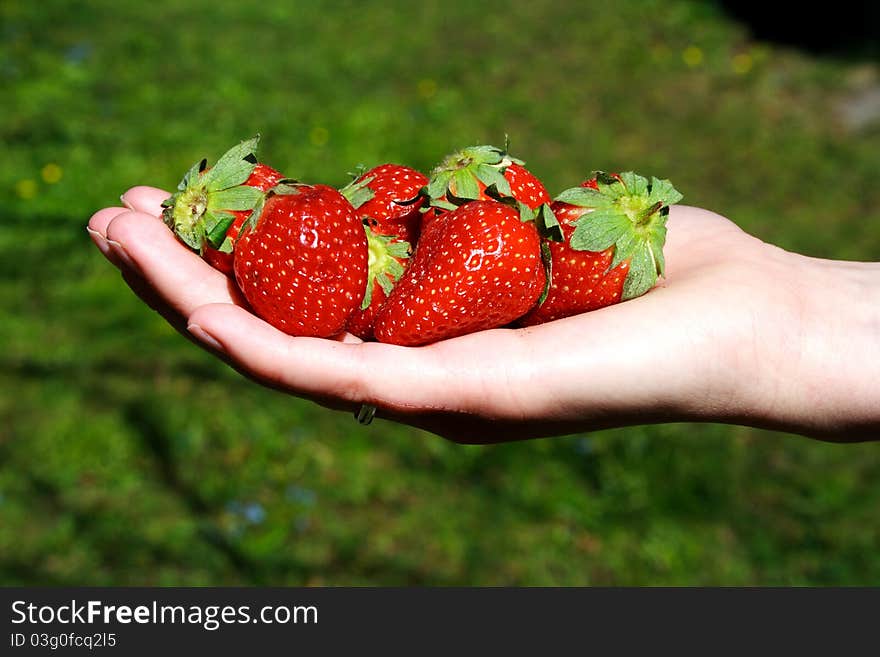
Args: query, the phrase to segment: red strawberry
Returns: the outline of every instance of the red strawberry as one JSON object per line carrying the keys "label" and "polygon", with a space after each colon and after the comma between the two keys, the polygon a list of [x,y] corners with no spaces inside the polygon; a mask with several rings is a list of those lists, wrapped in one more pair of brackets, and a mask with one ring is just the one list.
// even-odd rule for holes
{"label": "red strawberry", "polygon": [[658,277],[664,274],[663,249],[669,205],[680,201],[682,197],[668,180],[647,179],[633,173],[609,174],[599,172],[579,187],[564,191],[551,206],[563,230],[564,241],[548,243],[551,256],[551,281],[547,295],[543,302],[518,322],[523,326],[538,324],[599,308],[642,295],[653,287]]}
{"label": "red strawberry", "polygon": [[465,204],[431,225],[422,235],[408,269],[379,311],[374,324],[375,337],[380,341],[413,346],[505,325],[520,317],[533,306],[544,289],[546,280],[541,255],[540,237],[534,223],[521,221],[519,213],[508,205],[492,201],[477,201]]}
{"label": "red strawberry", "polygon": [[493,146],[484,145],[466,148],[447,157],[432,173],[427,189],[431,207],[423,215],[422,224],[423,229],[445,212],[451,210],[469,200],[499,200],[512,197],[518,204],[523,220],[537,219],[542,232],[552,229],[556,223],[549,206],[550,197],[541,181],[524,167],[522,161],[512,157],[505,151]]}
{"label": "red strawberry", "polygon": [[[227,230],[219,248],[215,248],[210,242],[204,248],[202,256],[207,262],[220,271],[228,275],[233,275],[233,250],[235,242],[244,223],[251,214],[249,210],[232,211],[234,219]],[[258,163],[249,177],[243,184],[261,191],[266,192],[280,182],[285,177],[280,172],[266,165]]]}
{"label": "red strawberry", "polygon": [[550,203],[550,196],[542,182],[519,162],[515,160],[504,170],[504,176],[510,186],[511,196],[533,210],[537,210],[543,203]]}
{"label": "red strawberry", "polygon": [[232,253],[234,241],[241,227],[262,194],[284,178],[279,172],[256,161],[256,150],[259,137],[242,142],[222,156],[212,168],[206,168],[207,161],[203,160],[192,167],[178,186],[178,191],[163,203],[163,220],[184,243],[200,253],[207,262],[227,275],[232,275]]}
{"label": "red strawberry", "polygon": [[367,225],[368,255],[368,272],[366,293],[361,304],[351,315],[346,329],[352,334],[366,340],[374,338],[373,326],[377,313],[405,271],[405,267],[411,253],[410,243],[393,237],[375,233]]}
{"label": "red strawberry", "polygon": [[364,295],[367,273],[367,241],[362,222],[348,200],[336,190],[328,186],[281,183],[270,191],[245,224],[234,251],[234,273],[240,289],[256,314],[277,328],[291,335],[330,337],[342,332],[350,315],[359,305]]}
{"label": "red strawberry", "polygon": [[418,171],[402,165],[392,164],[383,164],[364,173],[341,192],[352,202],[366,225],[369,250],[369,270],[366,294],[360,308],[353,313],[348,324],[348,331],[363,339],[373,338],[373,321],[378,310],[404,271],[406,261],[418,236],[421,208],[425,199],[419,192],[428,182],[427,176]]}
{"label": "red strawberry", "polygon": [[418,235],[421,212],[425,199],[419,192],[428,184],[428,177],[416,170],[402,165],[388,163],[378,166],[365,172],[349,185],[341,190],[376,234],[392,235],[415,245]]}

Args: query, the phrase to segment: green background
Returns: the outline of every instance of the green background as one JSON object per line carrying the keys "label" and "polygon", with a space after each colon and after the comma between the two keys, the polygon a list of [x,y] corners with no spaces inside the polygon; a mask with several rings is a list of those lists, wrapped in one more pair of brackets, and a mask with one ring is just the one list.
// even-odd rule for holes
{"label": "green background", "polygon": [[880,453],[876,444],[838,446],[747,428],[707,425],[641,427],[489,447],[460,446],[409,428],[380,421],[361,429],[352,418],[255,386],[185,341],[132,294],[87,238],[84,226],[93,210],[118,203],[119,193],[137,183],[171,188],[190,164],[260,131],[263,160],[302,180],[342,185],[356,166],[395,161],[426,169],[459,146],[510,141],[553,193],[579,182],[591,169],[631,169],[672,179],[690,203],[719,211],[768,242],[820,257],[876,260],[880,251],[880,126],[857,111],[880,82],[876,65],[864,59],[814,56],[756,40],[712,3],[676,1],[337,2],[5,1],[0,6],[0,273],[0,584],[431,584],[668,584],[679,585],[880,584]]}

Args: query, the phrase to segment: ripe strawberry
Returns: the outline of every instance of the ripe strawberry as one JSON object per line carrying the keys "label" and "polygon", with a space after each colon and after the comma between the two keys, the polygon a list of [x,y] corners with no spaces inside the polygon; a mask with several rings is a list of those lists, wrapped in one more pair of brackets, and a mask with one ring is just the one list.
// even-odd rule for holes
{"label": "ripe strawberry", "polygon": [[[234,275],[233,268],[233,251],[235,242],[244,223],[251,214],[249,210],[232,211],[234,219],[225,233],[223,240],[216,249],[209,240],[203,251],[202,257],[215,268],[227,275]],[[258,163],[244,185],[266,192],[284,179],[284,175],[269,166]]]}
{"label": "ripe strawberry", "polygon": [[523,162],[510,156],[506,151],[493,146],[485,145],[466,148],[447,157],[432,173],[426,190],[430,200],[430,207],[424,214],[422,221],[423,229],[443,214],[470,200],[489,200],[514,199],[524,221],[536,219],[542,232],[552,232],[557,225],[549,205],[551,199],[541,181],[523,166]]}
{"label": "ripe strawberry", "polygon": [[534,223],[521,221],[519,213],[508,205],[493,201],[475,201],[463,205],[432,224],[423,232],[408,269],[377,314],[374,326],[375,337],[380,341],[413,346],[505,325],[520,317],[533,306],[544,289],[546,280],[541,255],[540,237]]}
{"label": "ripe strawberry", "polygon": [[366,226],[369,252],[369,268],[367,290],[360,308],[354,311],[349,321],[348,331],[363,339],[373,338],[373,321],[378,310],[403,272],[411,251],[411,245],[415,245],[418,235],[421,214],[420,209],[426,199],[419,192],[428,182],[427,176],[418,171],[402,165],[384,164],[368,170],[341,191],[357,210]]}
{"label": "ripe strawberry", "polygon": [[388,163],[378,166],[365,172],[341,191],[351,202],[375,233],[382,235],[393,235],[414,245],[417,240],[421,213],[420,209],[425,203],[425,198],[419,193],[428,182],[427,176],[417,170],[401,165]]}
{"label": "ripe strawberry", "polygon": [[364,296],[367,273],[367,239],[360,218],[344,196],[329,186],[282,182],[268,193],[244,225],[234,252],[234,272],[238,286],[256,314],[277,328],[291,335],[329,337],[339,334]]}
{"label": "ripe strawberry", "polygon": [[232,246],[241,227],[261,195],[283,179],[283,175],[269,166],[257,163],[256,150],[259,137],[242,142],[222,156],[212,168],[206,168],[207,161],[203,160],[192,167],[178,186],[178,191],[163,203],[163,220],[184,243],[200,253],[207,262],[225,274],[231,275],[233,270]]}
{"label": "ripe strawberry", "polygon": [[655,285],[658,275],[665,275],[663,250],[669,206],[681,200],[682,196],[668,180],[647,179],[633,173],[609,174],[599,172],[579,187],[563,191],[551,205],[562,228],[564,241],[548,243],[551,257],[552,277],[547,295],[543,302],[518,322],[525,326],[538,324],[599,308],[642,295]]}
{"label": "ripe strawberry", "polygon": [[366,226],[368,246],[368,269],[366,293],[360,306],[351,313],[346,329],[352,334],[364,340],[368,340],[374,337],[373,327],[377,313],[405,271],[406,264],[411,254],[410,242],[400,240],[393,236],[382,235],[374,232],[370,227]]}

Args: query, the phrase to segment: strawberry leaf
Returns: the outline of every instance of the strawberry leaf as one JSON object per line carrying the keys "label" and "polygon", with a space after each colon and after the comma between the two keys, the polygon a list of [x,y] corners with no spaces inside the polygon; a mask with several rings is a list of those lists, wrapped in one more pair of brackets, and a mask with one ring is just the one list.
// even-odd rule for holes
{"label": "strawberry leaf", "polygon": [[649,184],[647,179],[631,171],[625,172],[619,174],[621,181],[626,188],[629,195],[632,196],[640,196],[646,194],[648,191]]}
{"label": "strawberry leaf", "polygon": [[626,300],[640,296],[652,288],[657,281],[657,267],[651,250],[646,244],[637,249],[630,261],[630,267],[623,286],[622,299]]}
{"label": "strawberry leaf", "polygon": [[353,181],[338,191],[346,198],[355,209],[357,209],[370,200],[374,198],[375,194],[372,189],[367,186],[375,179],[375,176],[371,176],[358,181]]}
{"label": "strawberry leaf", "polygon": [[454,193],[458,197],[473,200],[479,198],[480,194],[480,189],[476,179],[471,174],[468,170],[463,169],[455,172],[453,176]]}
{"label": "strawberry leaf", "polygon": [[393,291],[394,285],[404,273],[404,267],[396,260],[392,259],[387,264],[386,269],[382,274],[376,277],[386,297]]}
{"label": "strawberry leaf", "polygon": [[538,215],[538,209],[533,209],[524,203],[511,198],[512,197],[506,197],[510,200],[503,200],[503,196],[499,201],[516,208],[519,213],[521,222],[526,222],[535,221]]}
{"label": "strawberry leaf", "polygon": [[683,199],[683,195],[675,189],[671,182],[666,179],[662,180],[652,177],[650,192],[648,199],[649,204],[660,202],[664,205],[668,206],[677,203]]}
{"label": "strawberry leaf", "polygon": [[267,193],[277,195],[296,195],[302,193],[303,188],[307,188],[310,187],[294,179],[282,179]]}
{"label": "strawberry leaf", "polygon": [[615,244],[631,229],[632,224],[629,218],[622,212],[614,208],[602,208],[586,214],[577,220],[575,229],[570,239],[570,245],[574,250],[600,252]]}
{"label": "strawberry leaf", "polygon": [[198,223],[185,230],[177,231],[177,236],[189,247],[193,250],[201,253],[204,247],[205,236],[203,224]]}
{"label": "strawberry leaf", "polygon": [[627,189],[622,182],[613,176],[604,172],[596,172],[595,176],[599,192],[613,201],[619,198],[627,193]]}
{"label": "strawberry leaf", "polygon": [[[436,199],[431,203],[431,207],[435,207],[444,210],[450,211],[455,210],[458,206],[451,202],[446,200]],[[426,212],[430,211],[430,208],[424,208],[423,211]]]}
{"label": "strawberry leaf", "polygon": [[220,252],[229,254],[233,253],[234,246],[234,242],[231,238],[227,236],[223,241],[218,248]]}
{"label": "strawberry leaf", "polygon": [[227,212],[213,212],[209,209],[205,214],[205,225],[206,239],[209,244],[216,249],[223,243],[229,228],[235,220],[235,216]]}
{"label": "strawberry leaf", "polygon": [[613,269],[623,262],[632,259],[636,252],[643,244],[633,231],[625,231],[618,239],[615,243],[615,251],[613,260],[608,269]]}
{"label": "strawberry leaf", "polygon": [[208,197],[208,209],[215,210],[226,210],[237,211],[252,210],[259,199],[263,196],[263,192],[256,188],[243,185],[212,192]]}
{"label": "strawberry leaf", "polygon": [[[452,206],[450,209],[455,209],[474,200],[473,198],[461,196],[455,193],[451,187],[447,189],[445,196],[448,203]],[[440,200],[432,204],[437,207],[445,207]]]}
{"label": "strawberry leaf", "polygon": [[536,303],[536,307],[540,306],[544,303],[548,296],[552,285],[552,253],[549,244],[545,241],[541,241],[541,254],[542,262],[545,272],[545,284],[541,294]]}
{"label": "strawberry leaf", "polygon": [[372,302],[372,292],[374,285],[375,278],[368,276],[367,279],[367,283],[365,293],[362,302],[360,306],[360,310],[367,310],[370,306]]}
{"label": "strawberry leaf", "polygon": [[439,199],[446,193],[451,175],[441,175],[437,174],[431,178],[427,187],[427,194],[432,199]]}
{"label": "strawberry leaf", "polygon": [[220,157],[217,162],[204,176],[203,182],[210,193],[243,184],[253,172],[257,162],[256,155],[259,136],[243,141]]}
{"label": "strawberry leaf", "polygon": [[494,186],[498,193],[505,196],[511,196],[512,192],[509,183],[502,173],[497,167],[481,164],[475,169],[475,174],[480,181],[487,188]]}
{"label": "strawberry leaf", "polygon": [[598,183],[606,185],[612,185],[616,184],[620,182],[615,176],[604,171],[596,170],[592,176]]}
{"label": "strawberry leaf", "polygon": [[207,165],[207,159],[202,159],[191,167],[178,185],[177,189],[180,191],[184,191],[198,180],[202,171],[204,171]]}
{"label": "strawberry leaf", "polygon": [[265,202],[266,195],[261,195],[250,215],[242,225],[236,238],[237,239],[241,238],[245,231],[249,229],[251,230],[255,229],[259,221]]}
{"label": "strawberry leaf", "polygon": [[539,233],[542,237],[551,241],[560,242],[564,241],[564,236],[558,220],[549,204],[545,203],[536,210],[536,222]]}
{"label": "strawberry leaf", "polygon": [[648,246],[656,263],[656,271],[659,276],[665,277],[665,257],[663,251],[667,231],[665,225],[659,225],[650,234],[648,242]]}
{"label": "strawberry leaf", "polygon": [[563,191],[557,196],[555,200],[580,207],[591,208],[603,208],[612,206],[613,200],[601,192],[590,188],[582,187],[575,187]]}
{"label": "strawberry leaf", "polygon": [[369,258],[369,267],[367,279],[367,287],[361,306],[361,310],[366,310],[372,304],[374,283],[378,283],[386,296],[393,290],[394,284],[404,274],[404,268],[400,261],[410,257],[411,247],[409,243],[394,236],[382,235],[374,233],[367,223],[364,227],[367,235]]}
{"label": "strawberry leaf", "polygon": [[462,158],[470,157],[476,162],[483,164],[496,165],[501,164],[505,156],[505,152],[498,148],[490,145],[481,145],[463,149],[459,155]]}

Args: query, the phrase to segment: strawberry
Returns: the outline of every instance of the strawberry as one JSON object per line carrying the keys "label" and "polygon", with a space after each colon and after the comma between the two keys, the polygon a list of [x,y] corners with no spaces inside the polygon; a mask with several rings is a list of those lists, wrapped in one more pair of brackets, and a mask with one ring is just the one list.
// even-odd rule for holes
{"label": "strawberry", "polygon": [[348,324],[348,331],[363,339],[373,338],[373,321],[378,310],[403,272],[411,250],[417,239],[421,214],[420,209],[425,199],[419,192],[428,182],[427,176],[418,171],[405,166],[390,163],[378,166],[365,172],[341,191],[358,211],[366,227],[369,252],[369,268],[367,290],[360,308],[353,313]]}
{"label": "strawberry", "polygon": [[324,185],[306,185],[284,180],[266,194],[242,228],[234,253],[234,272],[238,286],[256,314],[285,333],[298,336],[330,337],[340,333],[364,296],[367,273],[367,240],[361,220],[347,199],[335,189]]}
{"label": "strawberry", "polygon": [[364,340],[368,340],[374,337],[373,326],[377,313],[404,272],[411,253],[411,243],[392,236],[382,235],[375,232],[367,224],[366,228],[368,245],[368,269],[366,293],[360,306],[351,314],[346,328],[352,334]]}
{"label": "strawberry", "polygon": [[373,168],[365,172],[341,191],[357,210],[361,216],[377,234],[395,236],[402,240],[415,244],[418,234],[421,213],[420,209],[426,200],[419,194],[428,182],[427,176],[417,170],[401,165],[388,163]]}
{"label": "strawberry", "polygon": [[[216,269],[227,275],[233,275],[233,251],[235,242],[244,223],[250,215],[252,211],[244,210],[232,211],[234,219],[227,230],[221,244],[216,248],[208,241],[201,256]],[[251,174],[243,185],[266,192],[284,179],[283,174],[265,164],[258,163]]]}
{"label": "strawberry", "polygon": [[213,167],[208,168],[204,159],[192,167],[178,186],[178,191],[163,203],[163,220],[186,245],[199,252],[207,262],[225,274],[231,275],[233,268],[232,250],[238,232],[262,193],[267,191],[282,179],[283,175],[269,166],[257,163],[256,150],[259,137],[242,142],[222,156]]}
{"label": "strawberry", "polygon": [[543,302],[518,322],[524,326],[538,324],[603,307],[642,295],[654,286],[658,276],[664,276],[664,262],[663,250],[669,206],[681,200],[682,196],[668,180],[646,179],[631,172],[616,174],[598,173],[580,186],[562,192],[551,206],[561,225],[564,241],[549,243],[552,275],[548,292]]}
{"label": "strawberry", "polygon": [[505,325],[520,317],[533,306],[544,289],[546,280],[542,261],[540,236],[534,222],[522,222],[518,212],[508,205],[493,201],[473,201],[463,205],[432,224],[423,232],[407,270],[377,314],[374,325],[375,337],[382,342],[413,346]]}
{"label": "strawberry", "polygon": [[443,214],[470,200],[491,200],[514,199],[525,222],[536,218],[542,233],[558,231],[557,224],[549,205],[551,199],[541,181],[525,167],[523,162],[510,156],[506,151],[493,146],[484,145],[469,147],[450,155],[433,171],[426,190],[430,200],[430,207],[424,214],[422,221],[423,229]]}

